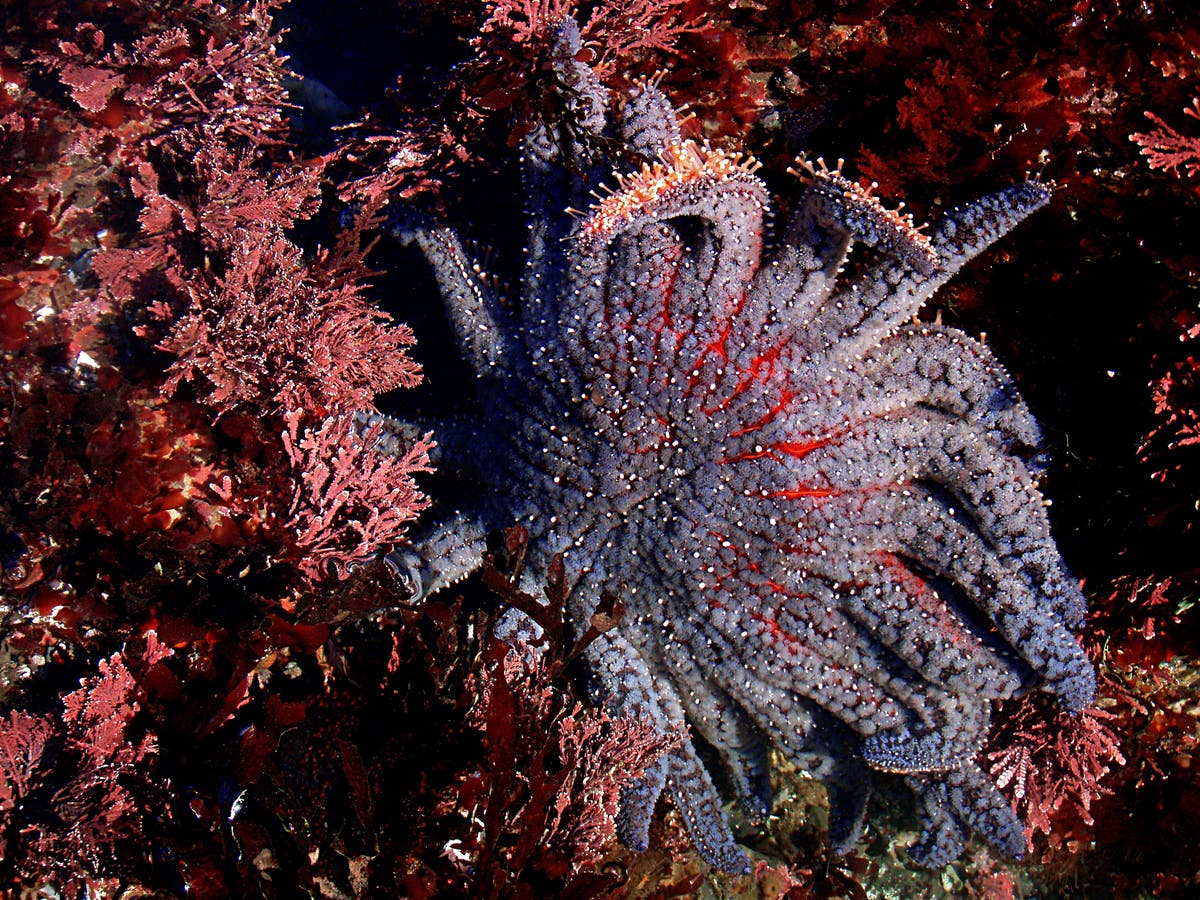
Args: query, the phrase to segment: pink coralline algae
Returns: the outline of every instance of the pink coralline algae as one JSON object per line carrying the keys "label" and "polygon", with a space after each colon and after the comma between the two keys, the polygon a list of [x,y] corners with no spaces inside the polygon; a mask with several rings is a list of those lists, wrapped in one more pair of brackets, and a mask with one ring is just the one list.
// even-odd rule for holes
{"label": "pink coralline algae", "polygon": [[[1200,172],[1200,136],[1184,135],[1174,129],[1160,117],[1151,112],[1146,112],[1146,117],[1157,127],[1149,133],[1134,133],[1129,137],[1139,145],[1151,168],[1177,174],[1184,172],[1192,176]],[[1194,119],[1200,119],[1200,98],[1194,98],[1191,107],[1183,111]]]}
{"label": "pink coralline algae", "polygon": [[61,712],[32,715],[15,710],[0,718],[0,859],[19,860],[26,854],[45,860],[72,859],[92,870],[102,867],[122,843],[142,833],[146,813],[138,798],[156,793],[148,772],[158,753],[154,735],[140,734],[133,722],[137,708],[135,679],[120,653],[98,663],[98,674],[83,679],[79,689],[63,696]]}
{"label": "pink coralline algae", "polygon": [[[593,694],[612,714],[648,718],[665,734],[685,724],[717,750],[747,811],[760,820],[770,809],[767,752],[771,745],[826,784],[831,802],[830,845],[844,853],[859,839],[875,773],[902,775],[916,797],[922,833],[909,852],[921,866],[940,866],[956,858],[973,832],[1013,858],[1025,850],[1024,826],[976,758],[987,734],[993,702],[1039,688],[1077,712],[1094,699],[1095,673],[1071,631],[1082,623],[1086,603],[1054,545],[1036,477],[1039,430],[1012,381],[985,346],[952,328],[913,321],[914,315],[948,278],[1050,199],[1047,186],[1030,180],[960,207],[925,234],[836,171],[806,164],[806,192],[771,230],[768,192],[749,159],[682,140],[676,113],[656,86],[638,85],[623,102],[617,123],[569,19],[558,32],[553,64],[565,111],[553,125],[538,126],[523,140],[524,184],[531,224],[520,303],[498,304],[447,227],[408,228],[433,265],[455,331],[479,379],[474,415],[437,424],[443,465],[479,482],[478,499],[432,526],[394,557],[423,596],[477,569],[488,532],[517,522],[529,531],[529,589],[560,552],[575,583],[568,612],[582,630],[603,591],[619,595],[628,612],[586,649]],[[732,836],[714,783],[691,742],[683,743],[623,792],[617,832],[630,847],[645,848],[656,800],[670,792],[700,853],[722,870],[749,871],[747,858]],[[618,143],[642,165],[589,207],[588,192],[603,180],[599,147]]]}
{"label": "pink coralline algae", "polygon": [[318,427],[301,432],[301,415],[289,414],[283,438],[285,450],[294,469],[295,487],[285,526],[293,538],[299,568],[315,580],[329,573],[329,568],[344,577],[349,566],[367,561],[380,546],[389,544],[404,534],[410,516],[428,505],[414,483],[413,473],[428,472],[428,452],[432,447],[427,435],[392,455],[380,447],[383,425],[377,422],[361,432],[352,416],[333,416]]}

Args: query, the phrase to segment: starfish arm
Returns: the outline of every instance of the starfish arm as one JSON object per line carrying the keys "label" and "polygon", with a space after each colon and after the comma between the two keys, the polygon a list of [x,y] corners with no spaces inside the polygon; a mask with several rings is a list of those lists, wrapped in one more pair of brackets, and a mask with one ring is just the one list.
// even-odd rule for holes
{"label": "starfish arm", "polygon": [[1007,801],[986,774],[973,763],[941,776],[911,776],[907,781],[916,795],[923,822],[923,834],[909,849],[909,855],[917,864],[927,868],[941,868],[961,855],[968,833],[975,831],[1009,859],[1022,859],[1026,846],[1024,828]]}
{"label": "starfish arm", "polygon": [[616,835],[623,845],[638,852],[644,852],[649,846],[649,832],[658,800],[665,789],[669,760],[663,756],[649,767],[642,777],[623,787],[620,793],[618,813],[616,819]]}
{"label": "starfish arm", "polygon": [[1075,712],[1092,703],[1095,691],[1095,673],[1077,641],[1046,605],[1046,598],[1041,588],[1021,571],[1019,559],[1005,559],[981,539],[978,533],[949,516],[938,500],[926,501],[914,492],[897,503],[889,538],[881,536],[880,543],[889,545],[882,548],[916,561],[921,567],[938,572],[957,587],[970,602],[994,623],[1014,652],[1037,673],[1045,687],[1058,695],[1064,707]]}
{"label": "starfish arm", "polygon": [[[674,338],[664,327],[669,318],[676,272],[684,247],[682,237],[667,224],[657,223],[622,235],[613,241],[603,259],[576,262],[576,288],[566,302],[563,319],[573,340],[565,347],[565,358],[580,370],[615,429],[616,440],[627,436],[635,442],[650,425],[652,402],[630,405],[628,397],[653,398],[653,385],[674,358]],[[625,414],[642,418],[640,422],[620,421]]]}
{"label": "starfish arm", "polygon": [[449,518],[414,535],[408,543],[388,554],[385,558],[408,583],[411,591],[410,600],[419,600],[463,579],[480,567],[489,528],[478,516],[464,512],[457,512]]}
{"label": "starfish arm", "polygon": [[671,146],[679,144],[682,140],[678,116],[671,102],[656,84],[644,82],[635,86],[626,100],[621,121],[622,142],[627,151],[646,160],[654,160],[666,153]]}
{"label": "starfish arm", "polygon": [[972,762],[945,776],[949,786],[948,794],[956,814],[973,831],[983,837],[1006,857],[1016,860],[1023,858],[1026,847],[1025,829],[1008,801],[985,772]]}
{"label": "starfish arm", "polygon": [[717,751],[731,779],[746,813],[753,821],[762,821],[771,810],[771,794],[766,742],[764,736],[735,698],[708,677],[685,645],[674,642],[665,642],[653,653],[656,666],[669,673],[688,720],[705,741]]}
{"label": "starfish arm", "polygon": [[[429,436],[431,428],[394,417],[377,413],[357,412],[354,417],[356,423],[360,428],[360,434],[365,436],[372,427],[379,426],[379,432],[376,438],[376,447],[390,456],[403,457],[415,443]],[[431,463],[436,467],[440,444],[432,447],[429,454]]]}
{"label": "starfish arm", "polygon": [[506,315],[479,277],[478,268],[468,257],[458,237],[452,230],[442,227],[418,227],[400,231],[401,240],[414,243],[421,249],[431,266],[445,302],[447,313],[459,344],[480,380],[489,380],[503,377],[514,364],[514,353],[506,334],[511,334]]}
{"label": "starfish arm", "polygon": [[894,774],[901,773],[941,773],[955,769],[962,764],[961,750],[938,732],[915,734],[909,728],[901,728],[874,735],[863,742],[860,752],[865,762],[875,770]]}
{"label": "starfish arm", "polygon": [[830,808],[829,817],[828,836],[831,852],[836,856],[843,856],[849,853],[859,841],[865,826],[868,805],[872,790],[870,775],[851,750],[840,748],[829,757],[831,764],[829,770],[822,779],[827,789]]}
{"label": "starfish arm", "polygon": [[[495,434],[474,415],[463,415],[433,420],[427,428],[437,436],[437,446],[430,454],[430,460],[435,469],[441,472],[451,472],[477,483],[487,483],[496,477],[496,460],[501,458],[502,445]],[[408,443],[400,442],[396,446],[401,449],[411,445],[410,435],[418,435],[418,427],[410,423],[383,417],[400,428]]]}
{"label": "starfish arm", "polygon": [[522,300],[518,312],[523,333],[527,341],[543,343],[555,334],[554,320],[557,314],[557,300],[563,289],[563,271],[567,250],[565,242],[571,220],[563,213],[570,204],[571,184],[567,173],[557,164],[558,147],[545,126],[538,126],[523,142],[521,161],[521,176],[528,233],[521,293]]}
{"label": "starfish arm", "polygon": [[845,229],[833,230],[821,226],[812,209],[804,204],[789,218],[773,250],[755,279],[752,303],[745,320],[750,328],[769,312],[777,316],[788,334],[805,327],[810,319],[817,314],[834,290],[853,243],[853,235]]}
{"label": "starfish arm", "polygon": [[795,336],[810,333],[812,320],[817,317],[836,285],[837,279],[851,246],[850,235],[828,233],[816,227],[809,217],[804,217],[800,223],[793,222],[775,249],[756,272],[742,307],[732,319],[726,344],[726,352],[731,365],[744,371],[750,368],[766,348],[784,348]]}
{"label": "starfish arm", "polygon": [[1050,200],[1050,188],[1040,183],[1031,181],[1019,184],[982,198],[948,213],[937,225],[929,241],[938,266],[928,273],[914,267],[906,257],[886,256],[874,263],[866,263],[854,272],[855,277],[839,286],[810,322],[806,343],[830,355],[830,364],[854,358],[914,315],[935,292],[967,263]]}
{"label": "starfish arm", "polygon": [[[753,174],[753,162],[689,142],[671,146],[665,158],[619,180],[617,190],[599,199],[574,234],[572,263],[577,286],[625,280],[632,274],[612,246],[622,236],[664,222],[671,223],[685,242],[685,253],[676,263],[664,309],[654,311],[659,321],[647,324],[675,340],[664,348],[669,359],[681,359],[681,366],[698,357],[702,349],[719,337],[742,302],[758,264],[767,199],[764,185]],[[585,292],[577,299],[585,303],[602,299]],[[586,308],[571,310],[591,319]]]}
{"label": "starfish arm", "polygon": [[733,837],[721,805],[720,797],[711,778],[690,742],[668,757],[667,784],[692,839],[702,856],[720,870],[729,873],[746,875],[751,871],[749,859]]}
{"label": "starfish arm", "polygon": [[762,732],[774,735],[778,746],[786,758],[824,783],[829,791],[830,807],[830,844],[838,855],[851,851],[861,835],[871,790],[871,774],[859,760],[854,736],[844,725],[812,702],[771,682],[747,673],[737,673],[731,665],[713,670],[716,678],[724,678],[731,693],[735,692],[748,714]]}
{"label": "starfish arm", "polygon": [[[578,24],[568,16],[558,24],[549,56],[554,73],[561,83],[566,104],[563,120],[571,123],[573,132],[580,134],[585,142],[592,141],[606,130],[606,111],[609,104],[610,94],[593,70],[581,59],[584,49],[582,37]],[[571,146],[566,149],[575,151],[572,158],[576,163],[590,155],[587,147]]]}
{"label": "starfish arm", "polygon": [[1009,187],[956,208],[942,218],[936,225],[931,241],[940,265],[921,289],[925,300],[966,264],[1012,230],[1034,212],[1048,204],[1051,198],[1051,186],[1032,179]]}
{"label": "starfish arm", "polygon": [[920,274],[928,276],[937,271],[941,263],[933,243],[914,223],[911,216],[884,206],[871,190],[845,178],[839,169],[829,170],[821,160],[817,166],[806,165],[810,180],[800,206],[800,215],[818,227],[839,238],[845,238],[875,249],[883,258],[902,261]]}
{"label": "starfish arm", "polygon": [[757,278],[740,332],[755,333],[769,310],[777,321],[767,331],[790,337],[794,335],[811,349],[826,349],[833,336],[823,332],[823,322],[830,317],[829,305],[854,243],[864,243],[891,259],[899,259],[926,275],[934,271],[939,262],[928,238],[916,228],[910,217],[886,208],[870,192],[842,176],[839,169],[829,170],[821,160],[816,167],[803,163],[808,175],[808,188],[789,217],[773,251]]}
{"label": "starfish arm", "polygon": [[988,634],[979,634],[938,591],[893,555],[871,567],[872,560],[864,560],[862,579],[867,585],[844,596],[840,604],[846,615],[871,632],[874,639],[901,659],[929,684],[943,685],[949,690],[993,698],[1011,697],[1022,688],[1026,676],[1023,666],[1011,651],[997,644]]}
{"label": "starfish arm", "polygon": [[565,287],[566,240],[569,230],[568,207],[586,202],[579,179],[570,173],[591,167],[597,142],[606,129],[605,113],[610,94],[587,64],[579,60],[583,46],[579,26],[568,17],[559,22],[547,60],[555,81],[561,86],[566,103],[559,126],[537,125],[522,143],[521,172],[529,234],[519,316],[521,328],[527,342],[533,346],[544,346],[555,337],[560,316],[558,301]]}
{"label": "starfish arm", "polygon": [[853,362],[851,370],[839,385],[839,396],[845,404],[845,418],[851,421],[878,414],[885,409],[907,406],[932,407],[980,428],[994,443],[1006,449],[1040,447],[1041,432],[1010,376],[984,345],[953,328],[922,323],[906,326]]}
{"label": "starfish arm", "polygon": [[[593,689],[606,705],[627,715],[631,714],[649,718],[662,731],[683,726],[685,719],[683,708],[670,686],[654,679],[641,652],[618,631],[603,634],[587,649],[596,683]],[[672,792],[690,833],[702,855],[717,867],[729,872],[749,872],[749,862],[734,840],[720,807],[719,796],[690,742],[667,756],[663,782]],[[658,791],[662,789],[659,772],[652,770],[622,798],[629,801],[619,816],[621,837],[636,848],[644,848]]]}
{"label": "starfish arm", "polygon": [[918,814],[922,831],[918,838],[908,849],[908,856],[919,866],[929,869],[940,869],[958,858],[964,851],[969,832],[965,825],[955,814],[950,801],[948,788],[944,780],[912,775],[907,781],[917,798]]}
{"label": "starfish arm", "polygon": [[913,721],[874,735],[863,741],[859,755],[874,770],[898,774],[943,773],[959,769],[978,754],[983,745],[990,723],[990,703],[988,698],[968,694],[954,695],[943,693],[937,720],[931,723]]}

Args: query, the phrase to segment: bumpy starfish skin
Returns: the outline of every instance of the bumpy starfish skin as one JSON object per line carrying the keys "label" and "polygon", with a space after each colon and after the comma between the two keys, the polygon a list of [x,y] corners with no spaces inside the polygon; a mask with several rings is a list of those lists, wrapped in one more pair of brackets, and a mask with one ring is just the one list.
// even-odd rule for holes
{"label": "bumpy starfish skin", "polygon": [[[593,167],[585,148],[540,130],[527,141],[524,164],[530,218],[529,255],[519,304],[503,308],[490,297],[453,233],[438,227],[410,233],[431,260],[466,355],[479,374],[479,420],[441,425],[442,459],[489,486],[472,506],[433,527],[400,557],[423,593],[436,590],[477,568],[487,532],[521,522],[531,533],[531,588],[557,552],[577,578],[570,614],[585,623],[602,589],[620,594],[628,605],[624,620],[587,651],[597,698],[618,711],[647,716],[665,730],[685,722],[717,751],[748,812],[761,818],[770,808],[767,751],[771,744],[830,788],[832,845],[844,853],[861,834],[873,772],[902,774],[917,796],[924,832],[910,851],[917,863],[936,867],[954,859],[974,832],[1014,858],[1024,852],[1023,826],[974,758],[987,732],[991,702],[1034,687],[1052,691],[1070,711],[1092,702],[1095,674],[1070,630],[1081,622],[1085,606],[1052,541],[1043,502],[1027,464],[1039,431],[1011,381],[986,347],[952,328],[913,322],[914,313],[953,273],[1049,199],[1046,186],[1028,181],[954,210],[927,236],[824,165],[810,167],[806,191],[765,251],[766,189],[746,159],[680,140],[674,111],[658,89],[644,85],[625,101],[619,135],[627,149],[654,161],[624,177],[578,221],[562,212],[598,180],[566,173]],[[747,871],[709,774],[687,743],[624,793],[618,826],[627,845],[644,848],[656,800],[669,789],[701,854],[725,871]],[[564,25],[558,75],[570,92],[576,135],[601,133],[609,98],[577,57],[577,32]]]}

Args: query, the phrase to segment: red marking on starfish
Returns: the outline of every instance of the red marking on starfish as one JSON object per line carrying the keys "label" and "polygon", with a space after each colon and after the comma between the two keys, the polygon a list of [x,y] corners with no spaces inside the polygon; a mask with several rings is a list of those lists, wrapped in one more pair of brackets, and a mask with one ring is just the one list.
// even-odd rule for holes
{"label": "red marking on starfish", "polygon": [[[699,372],[710,354],[717,356],[724,363],[728,361],[727,343],[732,331],[735,319],[741,314],[748,299],[748,294],[743,290],[729,314],[725,317],[720,330],[715,338],[704,346],[690,370]],[[694,386],[700,376],[693,376],[690,386]]]}
{"label": "red marking on starfish", "polygon": [[902,558],[891,552],[877,551],[872,555],[879,560],[886,573],[915,603],[927,621],[935,627],[939,634],[952,643],[958,645],[975,645],[979,642],[965,633],[966,626],[945,604],[935,590],[930,587],[927,581],[909,567]]}
{"label": "red marking on starfish", "polygon": [[766,625],[772,636],[778,638],[782,638],[792,644],[797,645],[801,643],[800,639],[794,634],[783,628],[775,618],[756,612],[750,612],[749,617]]}
{"label": "red marking on starfish", "polygon": [[780,398],[775,405],[758,419],[746,426],[731,433],[730,438],[740,437],[763,428],[771,422],[788,407],[797,394],[789,388],[783,387],[780,393]]}
{"label": "red marking on starfish", "polygon": [[819,449],[835,442],[832,437],[804,442],[777,442],[753,451],[748,451],[720,459],[721,464],[767,458],[782,461],[777,452],[795,458],[801,458]]}
{"label": "red marking on starfish", "polygon": [[776,362],[788,345],[787,340],[781,342],[754,357],[748,367],[738,370],[740,374],[739,381],[728,395],[715,406],[702,408],[705,415],[710,417],[717,412],[723,411],[729,407],[737,397],[745,392],[757,381],[768,382],[774,375]]}
{"label": "red marking on starfish", "polygon": [[812,488],[794,488],[770,492],[764,496],[768,498],[797,499],[808,497],[817,497],[822,498],[831,496],[835,493],[832,489]]}
{"label": "red marking on starfish", "polygon": [[634,452],[640,454],[645,454],[655,452],[660,449],[663,445],[669,442],[671,438],[671,429],[669,421],[662,416],[656,414],[654,417],[655,421],[663,427],[663,432],[654,443],[644,446],[636,448]]}

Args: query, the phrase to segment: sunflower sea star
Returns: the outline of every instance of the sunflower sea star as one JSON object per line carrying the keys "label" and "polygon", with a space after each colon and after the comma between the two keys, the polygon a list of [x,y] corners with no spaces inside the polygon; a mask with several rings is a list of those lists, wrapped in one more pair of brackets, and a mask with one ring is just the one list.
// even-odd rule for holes
{"label": "sunflower sea star", "polygon": [[[433,265],[458,337],[478,376],[478,415],[472,422],[442,423],[442,460],[494,488],[393,555],[424,595],[477,569],[487,532],[520,522],[530,532],[530,572],[541,573],[558,552],[577,578],[570,615],[585,623],[602,589],[622,595],[627,615],[587,650],[596,698],[617,712],[647,716],[664,730],[686,722],[719,753],[747,811],[760,818],[770,809],[767,751],[771,744],[829,787],[831,844],[845,853],[861,834],[873,772],[902,774],[916,795],[924,832],[909,852],[918,864],[937,867],[955,859],[973,832],[1014,858],[1025,850],[1022,823],[974,759],[988,730],[991,702],[1037,686],[1074,711],[1092,702],[1095,674],[1070,630],[1081,623],[1085,606],[1052,541],[1042,498],[1027,464],[1040,433],[1010,379],[985,346],[952,328],[913,322],[914,313],[957,270],[1048,200],[1048,188],[1030,180],[950,212],[928,236],[824,164],[806,167],[806,192],[764,250],[768,195],[752,160],[681,140],[675,112],[657,87],[642,84],[624,101],[619,125],[606,132],[608,96],[578,57],[578,31],[567,21],[560,30],[557,74],[569,97],[573,128],[555,136],[545,127],[527,139],[523,164],[531,225],[523,291],[515,308],[495,303],[451,230],[437,227],[409,231]],[[618,832],[627,845],[642,849],[658,795],[670,791],[701,854],[724,871],[747,871],[709,774],[687,742],[623,794]],[[629,152],[650,160],[574,220],[562,212],[599,179],[567,173],[597,169],[585,137],[615,134]]]}

